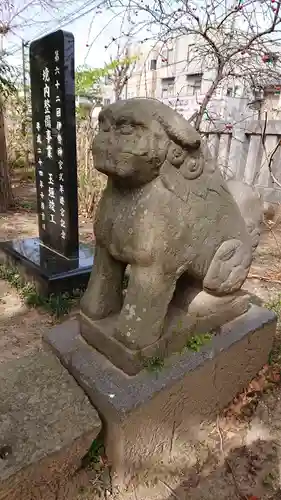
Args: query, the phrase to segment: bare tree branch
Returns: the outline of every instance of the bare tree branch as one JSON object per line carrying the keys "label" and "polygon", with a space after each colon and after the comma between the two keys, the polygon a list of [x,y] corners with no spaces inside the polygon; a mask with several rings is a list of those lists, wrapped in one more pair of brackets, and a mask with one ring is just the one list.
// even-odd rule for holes
{"label": "bare tree branch", "polygon": [[265,54],[280,54],[281,44],[280,36],[281,32],[280,2],[273,3],[269,0],[235,0],[232,4],[218,0],[208,0],[208,4],[200,0],[154,0],[147,3],[143,0],[104,0],[103,6],[110,6],[113,12],[119,12],[123,17],[122,24],[129,27],[131,39],[134,39],[141,28],[145,38],[162,42],[176,38],[181,35],[189,35],[194,38],[197,50],[196,59],[203,61],[207,69],[213,71],[213,78],[200,106],[195,121],[195,127],[199,129],[205,111],[220,85],[232,78],[239,78],[249,91],[253,91],[253,87],[262,87],[269,82],[276,83],[281,81],[281,64],[278,55],[270,66],[261,60]]}

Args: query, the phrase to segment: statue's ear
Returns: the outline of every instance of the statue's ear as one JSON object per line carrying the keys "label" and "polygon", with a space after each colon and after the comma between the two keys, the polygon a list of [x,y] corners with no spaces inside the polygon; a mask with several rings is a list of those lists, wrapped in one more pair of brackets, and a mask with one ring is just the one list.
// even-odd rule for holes
{"label": "statue's ear", "polygon": [[166,158],[169,163],[174,166],[178,168],[181,166],[185,159],[187,155],[187,152],[182,148],[171,142],[168,148],[168,149]]}
{"label": "statue's ear", "polygon": [[198,151],[191,153],[182,148],[174,143],[170,143],[168,149],[166,158],[169,163],[178,169],[183,176],[188,180],[192,180],[197,178],[202,174],[204,163],[201,153]]}
{"label": "statue's ear", "polygon": [[180,168],[180,171],[184,177],[188,180],[193,180],[197,178],[202,174],[204,166],[204,160],[201,154],[197,154],[195,155],[191,155],[187,156]]}

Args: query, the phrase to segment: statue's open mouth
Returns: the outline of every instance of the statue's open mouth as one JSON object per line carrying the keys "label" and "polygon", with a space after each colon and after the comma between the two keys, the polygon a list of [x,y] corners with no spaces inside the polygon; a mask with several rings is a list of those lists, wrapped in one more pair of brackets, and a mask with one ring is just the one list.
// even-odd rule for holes
{"label": "statue's open mouth", "polygon": [[96,162],[95,164],[95,168],[99,171],[106,174],[114,175],[116,168],[112,162],[108,162],[107,161],[103,162]]}
{"label": "statue's open mouth", "polygon": [[109,175],[117,179],[127,179],[131,177],[132,173],[131,172],[121,168],[112,162],[110,161],[106,161],[103,163],[97,163],[95,164],[95,168],[99,171],[107,175]]}

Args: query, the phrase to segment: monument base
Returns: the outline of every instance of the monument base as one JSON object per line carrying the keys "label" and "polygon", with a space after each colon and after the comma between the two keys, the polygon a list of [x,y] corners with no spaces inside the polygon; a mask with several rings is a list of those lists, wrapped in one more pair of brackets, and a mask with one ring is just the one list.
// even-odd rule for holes
{"label": "monument base", "polygon": [[186,351],[173,355],[165,361],[164,366],[153,372],[144,369],[135,376],[129,376],[115,366],[104,356],[88,344],[80,335],[79,320],[69,320],[46,333],[44,339],[87,394],[106,425],[106,453],[112,467],[114,485],[123,486],[127,484],[132,476],[149,469],[157,470],[157,464],[161,467],[166,463],[185,460],[195,445],[204,439],[202,435],[202,425],[206,420],[215,419],[218,412],[228,404],[248,383],[268,360],[276,330],[276,317],[274,313],[263,308],[252,305],[246,313],[225,324],[217,334],[198,352]]}
{"label": "monument base", "polygon": [[53,293],[70,292],[74,289],[85,288],[88,282],[92,268],[93,262],[93,246],[80,243],[79,248],[79,257],[68,259],[42,244],[39,238],[26,238],[28,239],[4,241],[0,242],[0,262],[17,268],[24,281],[31,281],[35,283],[38,293],[45,295],[49,295]]}

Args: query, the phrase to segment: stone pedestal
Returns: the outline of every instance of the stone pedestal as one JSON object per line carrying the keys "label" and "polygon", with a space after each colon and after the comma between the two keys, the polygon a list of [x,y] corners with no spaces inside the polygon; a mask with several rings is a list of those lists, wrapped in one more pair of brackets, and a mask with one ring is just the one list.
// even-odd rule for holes
{"label": "stone pedestal", "polygon": [[42,244],[39,238],[26,238],[28,239],[6,241],[0,242],[0,262],[16,268],[21,275],[24,281],[31,281],[35,283],[38,293],[45,295],[49,295],[53,293],[68,292],[72,292],[73,289],[86,288],[89,279],[93,264],[93,246],[80,243],[79,249],[74,256],[68,258],[58,253],[54,250]]}
{"label": "stone pedestal", "polygon": [[30,355],[1,364],[0,373],[0,500],[36,500],[77,499],[70,492],[65,496],[68,482],[80,467],[82,459],[101,430],[101,423],[98,415],[83,391],[51,352],[36,351]]}
{"label": "stone pedestal", "polygon": [[189,338],[196,332],[197,335],[202,333],[218,331],[225,322],[229,321],[246,312],[249,307],[249,295],[243,291],[223,297],[214,297],[200,290],[190,289],[189,293],[181,293],[179,288],[168,308],[162,335],[158,340],[146,347],[133,350],[127,347],[121,342],[116,339],[115,332],[118,321],[118,314],[99,320],[92,320],[80,311],[79,321],[81,334],[90,345],[106,356],[114,365],[129,375],[135,375],[142,370],[146,360],[156,357],[163,359],[169,358],[175,352],[180,352],[185,346]]}
{"label": "stone pedestal", "polygon": [[175,354],[166,360],[163,367],[153,371],[144,369],[134,376],[129,376],[116,367],[102,354],[85,342],[80,333],[78,320],[69,320],[46,333],[45,340],[50,346],[87,394],[106,424],[106,450],[116,484],[125,485],[134,474],[171,459],[181,453],[186,454],[191,444],[201,439],[200,426],[204,420],[215,418],[216,414],[231,401],[235,394],[242,390],[268,360],[268,356],[271,350],[276,328],[276,318],[274,312],[252,305],[246,313],[224,325],[218,334],[198,352],[185,351],[180,354]]}

